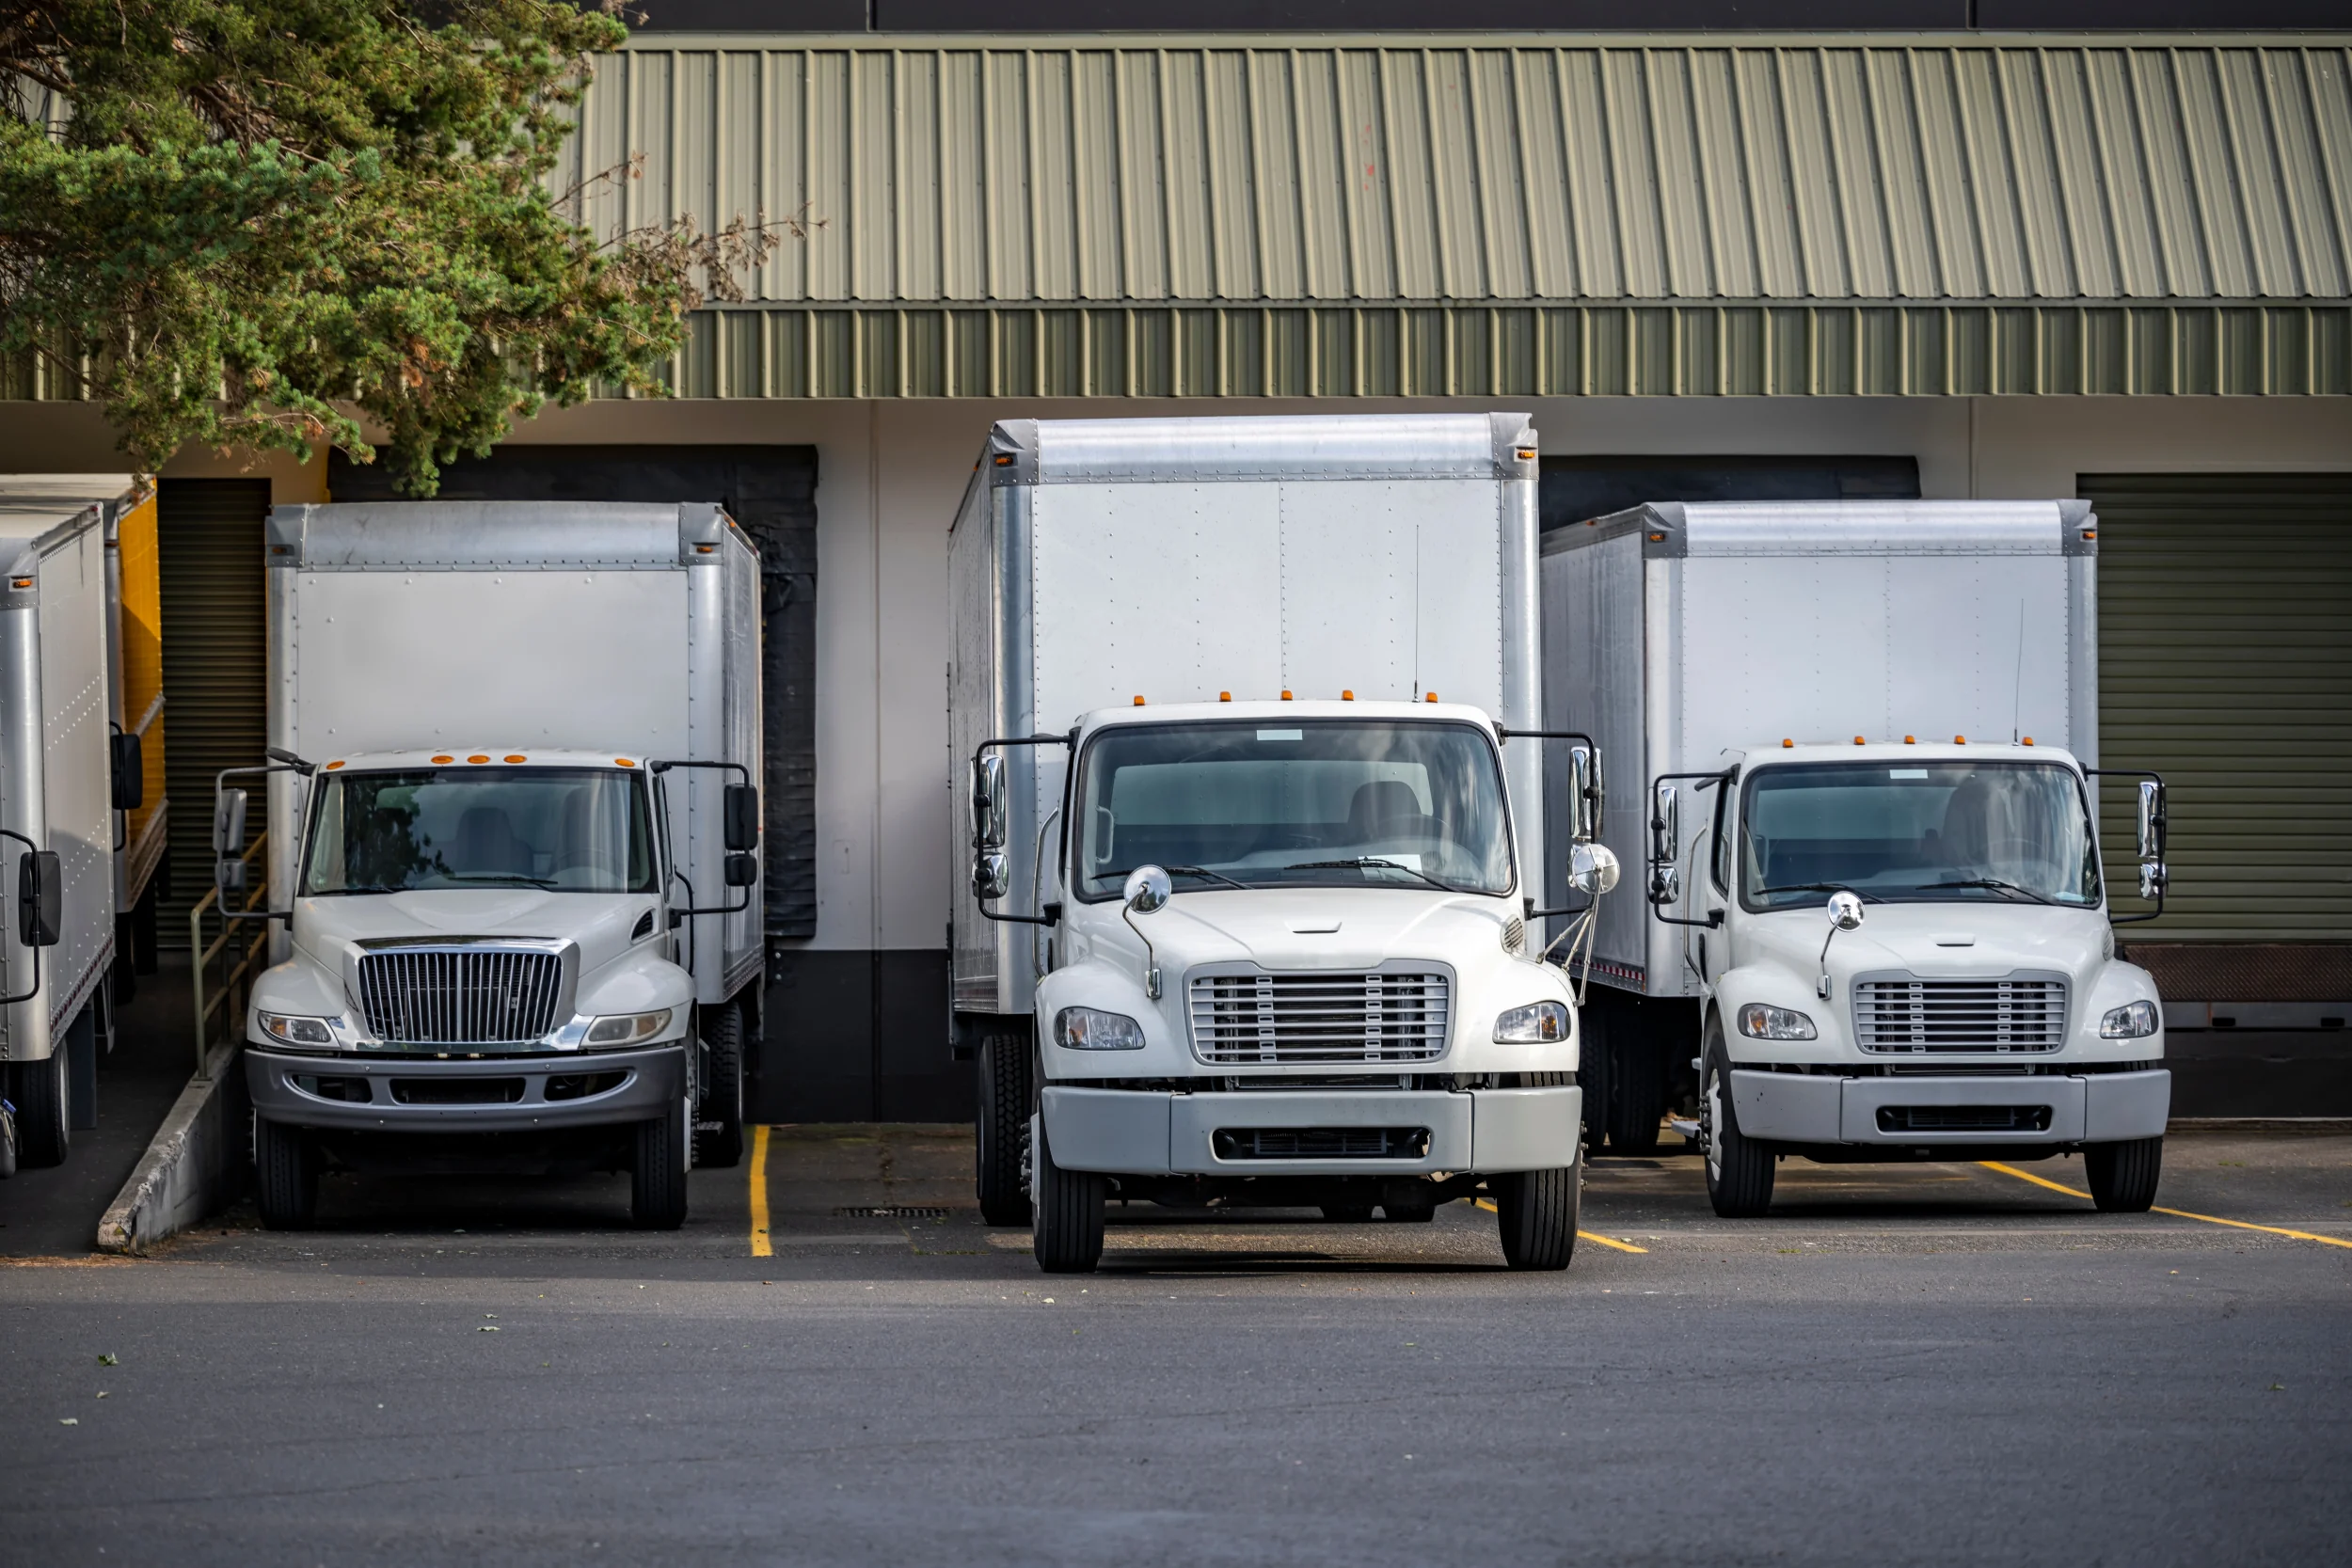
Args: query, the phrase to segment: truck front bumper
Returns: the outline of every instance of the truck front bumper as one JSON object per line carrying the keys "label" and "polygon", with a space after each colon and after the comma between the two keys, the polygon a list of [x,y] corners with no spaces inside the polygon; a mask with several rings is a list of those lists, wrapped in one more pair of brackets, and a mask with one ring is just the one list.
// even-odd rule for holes
{"label": "truck front bumper", "polygon": [[446,1059],[299,1055],[248,1045],[245,1056],[248,1088],[258,1116],[272,1122],[322,1129],[435,1132],[537,1131],[637,1122],[676,1113],[688,1084],[685,1040],[637,1051]]}
{"label": "truck front bumper", "polygon": [[1876,1145],[1915,1148],[1947,1145],[2060,1145],[2116,1141],[2161,1135],[2169,1116],[2169,1074],[2166,1069],[2066,1076],[1971,1076],[1960,1071],[1938,1076],[1850,1077],[1734,1069],[1729,1073],[1733,1120],[1741,1135],[1766,1142],[1809,1145]]}
{"label": "truck front bumper", "polygon": [[1041,1096],[1046,1140],[1057,1164],[1067,1169],[1111,1174],[1256,1176],[1427,1175],[1441,1172],[1486,1174],[1575,1165],[1581,1146],[1581,1089],[1576,1086],[1486,1090],[1279,1090],[1195,1094],[1048,1085]]}

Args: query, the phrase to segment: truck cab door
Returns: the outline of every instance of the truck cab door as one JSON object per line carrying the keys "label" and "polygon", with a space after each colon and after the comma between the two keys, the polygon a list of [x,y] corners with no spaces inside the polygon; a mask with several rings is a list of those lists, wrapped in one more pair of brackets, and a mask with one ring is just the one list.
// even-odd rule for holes
{"label": "truck cab door", "polygon": [[1729,914],[1730,887],[1734,870],[1734,799],[1738,777],[1732,773],[1713,788],[1714,800],[1706,839],[1706,867],[1703,880],[1695,864],[1688,884],[1699,890],[1699,917],[1714,923],[1711,929],[1695,930],[1695,962],[1703,990],[1711,995],[1715,980],[1731,966]]}

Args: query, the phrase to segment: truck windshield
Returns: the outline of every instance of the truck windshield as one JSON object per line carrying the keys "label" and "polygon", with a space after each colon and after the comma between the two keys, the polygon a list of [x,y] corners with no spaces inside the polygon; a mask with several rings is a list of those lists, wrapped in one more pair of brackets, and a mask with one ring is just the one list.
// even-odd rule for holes
{"label": "truck windshield", "polygon": [[2102,899],[2097,843],[2078,777],[2058,764],[1931,762],[1900,767],[1883,762],[1759,768],[1747,781],[1739,831],[1743,907],[1757,911],[1817,903],[1824,891],[1844,887],[1872,901],[2015,902],[2093,908]]}
{"label": "truck windshield", "polygon": [[1078,898],[1090,902],[1117,896],[1129,871],[1150,863],[1171,868],[1180,887],[1392,886],[1502,895],[1514,884],[1513,860],[1495,746],[1481,730],[1456,722],[1302,721],[1287,724],[1231,721],[1112,728],[1096,736],[1082,757],[1077,839]]}
{"label": "truck windshield", "polygon": [[370,894],[465,887],[518,886],[592,893],[656,892],[651,823],[644,786],[632,774],[593,768],[470,767],[462,768],[325,774],[320,779],[301,885],[306,895]]}

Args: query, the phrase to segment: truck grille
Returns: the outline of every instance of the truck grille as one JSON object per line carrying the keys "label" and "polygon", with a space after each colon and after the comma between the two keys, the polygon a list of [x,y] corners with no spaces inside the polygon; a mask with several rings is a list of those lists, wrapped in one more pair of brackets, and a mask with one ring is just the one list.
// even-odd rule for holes
{"label": "truck grille", "polygon": [[1431,1135],[1427,1128],[1313,1127],[1219,1129],[1212,1136],[1213,1150],[1220,1160],[1417,1159],[1426,1157]]}
{"label": "truck grille", "polygon": [[358,1001],[370,1031],[386,1043],[465,1046],[528,1043],[544,1037],[555,1024],[563,968],[558,954],[532,950],[419,948],[365,954],[358,961]]}
{"label": "truck grille", "polygon": [[1366,973],[1216,974],[1193,976],[1190,987],[1190,1013],[1195,1054],[1205,1063],[1406,1062],[1430,1060],[1444,1054],[1448,1035],[1450,977],[1442,973],[1383,970]]}
{"label": "truck grille", "polygon": [[2010,978],[1997,980],[1942,980],[1889,979],[1858,981],[1852,990],[1857,1040],[1863,1050],[1879,1053],[2040,1052],[2057,1050],[2064,1041],[2067,996],[2063,980]]}

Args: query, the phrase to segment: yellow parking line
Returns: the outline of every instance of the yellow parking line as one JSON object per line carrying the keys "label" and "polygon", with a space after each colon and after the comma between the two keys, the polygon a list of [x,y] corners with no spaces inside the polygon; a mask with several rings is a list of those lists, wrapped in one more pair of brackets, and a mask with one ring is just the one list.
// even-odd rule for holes
{"label": "yellow parking line", "polygon": [[[1575,1233],[1581,1239],[1627,1253],[1646,1255],[1646,1248],[1581,1229]],[[1473,1198],[1473,1207],[1491,1212],[1498,1212],[1492,1200],[1485,1198]]]}
{"label": "yellow parking line", "polygon": [[[2352,1241],[2289,1228],[2266,1226],[2207,1215],[2158,1206],[2151,1206],[2153,1212],[2232,1227],[2242,1228],[2352,1249]],[[1998,1162],[1979,1162],[1987,1168],[2073,1196],[2090,1199],[2091,1195]]]}
{"label": "yellow parking line", "polygon": [[766,1167],[771,1128],[763,1124],[755,1127],[749,1179],[751,1256],[757,1258],[772,1257]]}

